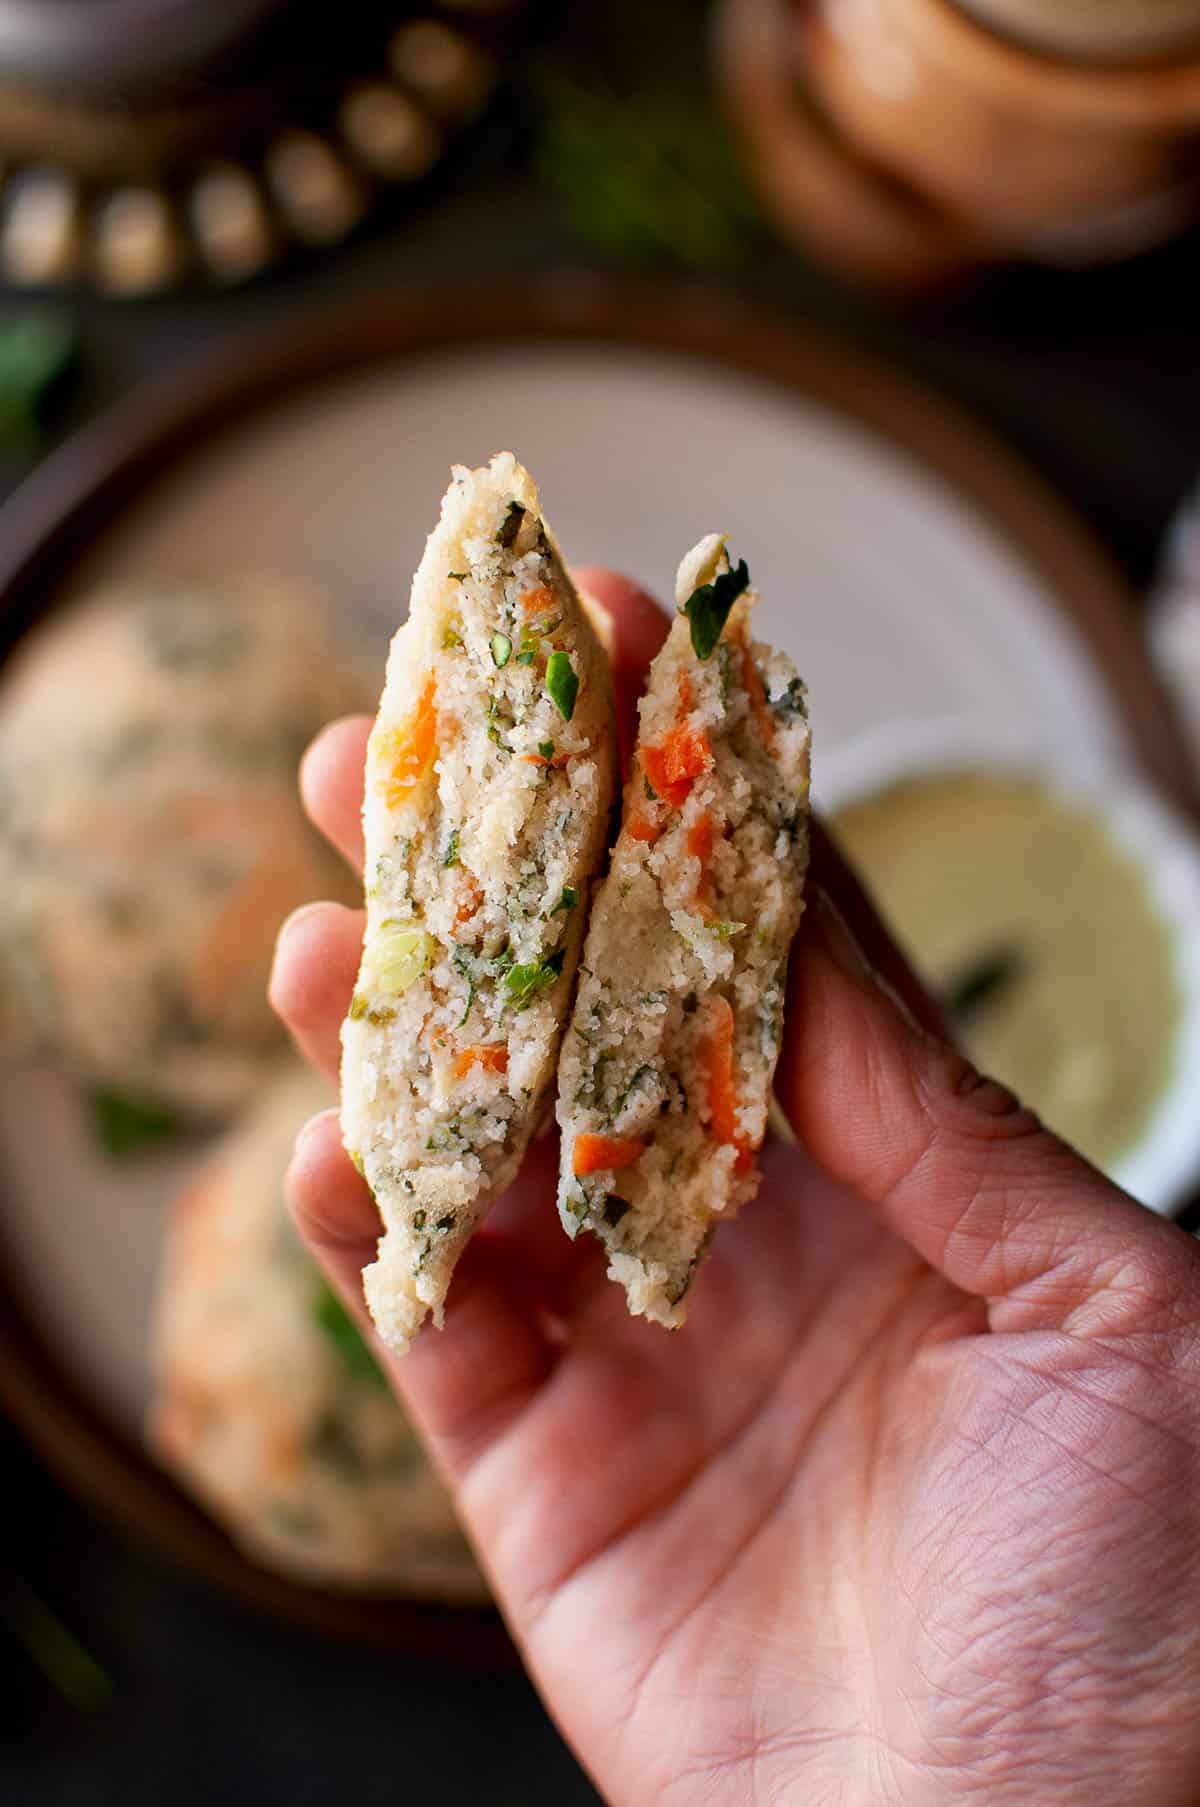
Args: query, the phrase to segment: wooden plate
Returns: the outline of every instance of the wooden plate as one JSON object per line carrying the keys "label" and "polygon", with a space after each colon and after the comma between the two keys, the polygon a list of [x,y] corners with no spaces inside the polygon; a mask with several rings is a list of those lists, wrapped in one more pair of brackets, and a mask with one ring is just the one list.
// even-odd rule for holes
{"label": "wooden plate", "polygon": [[[690,291],[566,278],[482,290],[459,287],[345,308],[259,336],[220,361],[133,396],[48,459],[0,517],[0,655],[45,611],[95,582],[209,563],[290,563],[332,582],[381,643],[396,618],[452,457],[474,461],[509,441],[541,478],[549,514],[575,558],[622,563],[666,594],[679,552],[711,526],[729,526],[764,588],[763,630],[792,649],[812,682],[817,762],[890,713],[1001,719],[1047,762],[1102,771],[1137,765],[1179,800],[1190,795],[1189,761],[1142,647],[1131,596],[1097,545],[1026,468],[952,409],[830,339]],[[49,1078],[55,1134],[30,1142],[38,1108],[13,1074],[0,1115],[0,1400],[63,1479],[119,1522],[248,1602],[326,1629],[461,1662],[494,1662],[512,1654],[498,1617],[347,1598],[297,1586],[254,1567],[143,1453],[136,1430],[144,1392],[145,1297],[169,1176],[95,1183],[61,1163],[79,1158],[69,1096]]]}

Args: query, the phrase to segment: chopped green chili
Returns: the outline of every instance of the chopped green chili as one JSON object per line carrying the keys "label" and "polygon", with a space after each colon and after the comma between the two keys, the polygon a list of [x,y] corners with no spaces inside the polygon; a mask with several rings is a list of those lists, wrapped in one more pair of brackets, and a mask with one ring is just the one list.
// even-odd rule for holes
{"label": "chopped green chili", "polygon": [[579,688],[579,680],[568,655],[561,651],[553,651],[548,660],[546,674],[546,690],[564,719],[570,721],[573,715]]}

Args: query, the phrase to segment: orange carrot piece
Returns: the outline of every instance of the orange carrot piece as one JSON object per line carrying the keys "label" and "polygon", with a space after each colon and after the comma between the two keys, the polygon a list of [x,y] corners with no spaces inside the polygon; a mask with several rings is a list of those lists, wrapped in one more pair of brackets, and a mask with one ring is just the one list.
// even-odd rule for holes
{"label": "orange carrot piece", "polygon": [[560,769],[566,766],[569,761],[570,755],[565,753],[557,755],[550,759],[539,753],[520,755],[521,762],[550,767],[554,769]]}
{"label": "orange carrot piece", "polygon": [[713,754],[705,732],[685,721],[671,731],[659,746],[645,747],[640,752],[641,763],[653,789],[674,808],[679,808],[686,799],[695,780],[712,767]]}
{"label": "orange carrot piece", "polygon": [[708,1071],[708,1100],[711,1131],[716,1140],[737,1149],[736,1171],[744,1172],[752,1165],[754,1151],[738,1125],[733,1063],[734,1015],[728,1000],[718,995],[714,1006],[711,1032],[704,1048],[704,1056]]}
{"label": "orange carrot piece", "polygon": [[535,584],[520,594],[519,604],[523,613],[529,617],[542,611],[551,612],[555,607],[554,593],[544,584]]}
{"label": "orange carrot piece", "polygon": [[658,839],[662,829],[650,814],[637,813],[625,823],[625,829],[631,839],[639,842],[652,843]]}
{"label": "orange carrot piece", "polygon": [[767,705],[765,689],[748,642],[741,640],[741,673],[743,685],[748,695],[753,713],[764,742],[768,749],[774,749],[776,737],[774,721]]}
{"label": "orange carrot piece", "polygon": [[702,867],[706,867],[711,858],[714,841],[714,826],[712,818],[708,812],[704,812],[692,824],[687,835],[687,851],[690,857],[698,859]]}
{"label": "orange carrot piece", "polygon": [[461,927],[474,916],[484,900],[483,891],[472,873],[465,869],[459,891],[459,899],[454,919],[454,928]]}
{"label": "orange carrot piece", "polygon": [[508,1059],[508,1049],[505,1045],[489,1044],[470,1047],[462,1051],[455,1060],[453,1071],[455,1079],[464,1079],[477,1064],[485,1073],[502,1074],[507,1073]]}
{"label": "orange carrot piece", "polygon": [[646,1142],[632,1138],[607,1137],[599,1134],[583,1133],[576,1138],[573,1154],[573,1174],[582,1177],[599,1171],[620,1170],[635,1163],[646,1149]]}
{"label": "orange carrot piece", "polygon": [[387,805],[393,809],[406,801],[432,766],[436,750],[436,684],[432,673],[427,679],[414,715],[385,736],[382,751],[391,768],[382,785]]}

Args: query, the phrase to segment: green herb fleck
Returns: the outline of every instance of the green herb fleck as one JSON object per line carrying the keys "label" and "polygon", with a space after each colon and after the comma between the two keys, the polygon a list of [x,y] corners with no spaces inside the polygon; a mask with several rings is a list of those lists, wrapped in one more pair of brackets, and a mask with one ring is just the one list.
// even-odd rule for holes
{"label": "green herb fleck", "polygon": [[509,503],[504,519],[495,536],[495,543],[506,549],[511,547],[519,532],[526,513],[524,506],[514,500]]}
{"label": "green herb fleck", "polygon": [[568,912],[575,907],[578,901],[578,891],[574,886],[564,885],[561,898],[558,903],[550,913],[551,917],[563,912]]}
{"label": "green herb fleck", "polygon": [[604,1202],[603,1214],[605,1221],[614,1228],[632,1208],[630,1202],[615,1195],[609,1195]]}
{"label": "green herb fleck", "polygon": [[643,1064],[637,1068],[617,1099],[610,1114],[610,1121],[616,1121],[622,1114],[630,1098],[647,1075],[654,1076],[655,1068],[649,1064]]}
{"label": "green herb fleck", "polygon": [[707,930],[719,939],[724,940],[730,939],[745,930],[747,924],[734,921],[713,920],[706,924]]}
{"label": "green herb fleck", "polygon": [[502,669],[508,662],[512,652],[512,641],[508,635],[497,631],[491,637],[490,645],[493,662],[498,669]]}
{"label": "green herb fleck", "polygon": [[456,1220],[453,1212],[442,1215],[435,1222],[435,1228],[439,1231],[444,1233],[453,1228]]}
{"label": "green herb fleck", "polygon": [[1026,965],[1025,957],[1016,948],[1002,948],[984,956],[954,977],[944,989],[943,1000],[946,1010],[961,1030],[974,1023],[983,1008],[1020,976]]}
{"label": "green herb fleck", "polygon": [[98,1140],[106,1153],[115,1158],[123,1158],[173,1138],[180,1132],[180,1125],[173,1113],[154,1103],[129,1096],[114,1090],[98,1089],[91,1094],[90,1102],[93,1126]]}
{"label": "green herb fleck", "polygon": [[473,957],[467,949],[458,946],[451,955],[451,963],[464,979],[467,987],[466,1003],[457,1027],[461,1027],[470,1015],[474,999],[474,978]]}
{"label": "green herb fleck", "polygon": [[555,742],[547,740],[538,743],[538,751],[542,758],[548,761],[553,759],[555,752]]}
{"label": "green herb fleck", "polygon": [[365,1381],[381,1387],[386,1387],[385,1378],[368,1343],[340,1300],[324,1281],[320,1279],[312,1307],[312,1320],[323,1332],[339,1356],[348,1375],[358,1381]]}
{"label": "green herb fleck", "polygon": [[504,985],[509,998],[520,1011],[526,1009],[541,991],[553,985],[561,973],[564,957],[564,949],[559,949],[542,960],[523,964],[511,965],[505,974]]}
{"label": "green herb fleck", "polygon": [[444,630],[442,640],[442,649],[447,650],[463,646],[463,640],[455,628],[451,625],[447,625]]}
{"label": "green herb fleck", "polygon": [[533,664],[536,657],[537,647],[523,644],[515,656],[515,662],[519,665],[527,667]]}
{"label": "green herb fleck", "polygon": [[450,835],[445,856],[443,860],[443,868],[451,868],[457,866],[459,862],[459,829],[455,828]]}
{"label": "green herb fleck", "polygon": [[745,559],[735,568],[719,574],[713,581],[694,590],[682,610],[689,620],[692,646],[697,657],[703,660],[709,657],[719,640],[734,602],[749,586],[750,578]]}
{"label": "green herb fleck", "polygon": [[553,651],[548,661],[546,672],[546,690],[565,721],[570,721],[573,715],[579,688],[579,680],[568,655],[561,651]]}
{"label": "green herb fleck", "polygon": [[452,571],[447,573],[448,579],[461,583],[467,580],[468,572],[456,572]]}
{"label": "green herb fleck", "polygon": [[650,801],[658,801],[658,794],[650,783],[649,779],[644,777],[643,780],[645,796]]}

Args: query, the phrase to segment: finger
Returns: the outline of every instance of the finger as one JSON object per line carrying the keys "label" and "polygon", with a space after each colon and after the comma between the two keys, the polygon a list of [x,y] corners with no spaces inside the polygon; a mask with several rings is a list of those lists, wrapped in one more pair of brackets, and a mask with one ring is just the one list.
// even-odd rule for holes
{"label": "finger", "polygon": [[815,883],[793,959],[779,1086],[780,1100],[805,1148],[830,1176],[868,1200],[883,1221],[961,1290],[990,1301],[993,1328],[1065,1327],[1080,1332],[1112,1324],[1125,1308],[1150,1307],[1148,1272],[1177,1270],[1180,1233],[1138,1206],[1050,1132],[998,1083],[982,1079],[946,1041],[923,1028],[893,987],[882,979],[826,890]]}
{"label": "finger", "polygon": [[323,729],[309,746],[302,759],[300,769],[300,788],[303,804],[313,823],[345,858],[355,872],[361,875],[364,859],[362,816],[366,749],[372,723],[368,716],[339,718]]}
{"label": "finger", "polygon": [[841,853],[833,834],[817,816],[810,820],[810,853],[809,882],[824,889],[836,906],[861,949],[870,967],[891,987],[923,1028],[947,1041],[954,1041],[951,1026],[941,1007],[921,981],[892,936],[854,870]]}
{"label": "finger", "polygon": [[607,568],[586,566],[572,572],[580,591],[603,609],[613,624],[613,639],[609,650],[622,770],[628,769],[636,736],[637,706],[650,662],[662,646],[670,627],[670,618],[655,599],[633,581]]}
{"label": "finger", "polygon": [[268,990],[269,1001],[290,1032],[302,1054],[336,1085],[340,1062],[340,1027],[351,1002],[362,948],[364,915],[332,902],[318,902],[303,907],[286,920],[278,934]]}

